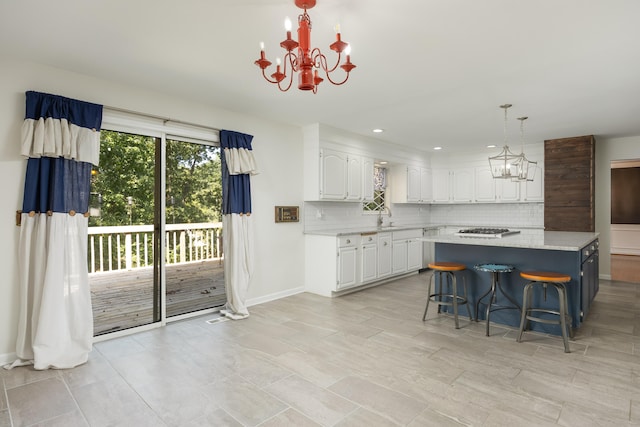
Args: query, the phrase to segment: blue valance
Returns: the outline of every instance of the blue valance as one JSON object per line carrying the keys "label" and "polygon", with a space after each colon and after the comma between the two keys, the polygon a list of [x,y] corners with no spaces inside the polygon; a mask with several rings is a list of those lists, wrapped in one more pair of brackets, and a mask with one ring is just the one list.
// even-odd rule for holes
{"label": "blue valance", "polygon": [[21,153],[26,157],[32,158],[45,157],[73,159],[98,165],[99,161],[100,131],[102,120],[102,105],[72,99],[61,96],[31,91],[27,91],[26,96],[25,118],[22,127]]}
{"label": "blue valance", "polygon": [[25,119],[31,119],[35,120],[51,118],[56,119],[64,119],[71,123],[83,128],[87,128],[97,131],[101,129],[103,106],[101,105],[50,94],[32,91],[26,92],[26,106]]}
{"label": "blue valance", "polygon": [[252,150],[252,145],[251,145],[253,137],[252,135],[244,134],[239,132],[224,130],[220,130],[220,136],[221,146],[223,149],[234,148],[241,148],[249,150]]}

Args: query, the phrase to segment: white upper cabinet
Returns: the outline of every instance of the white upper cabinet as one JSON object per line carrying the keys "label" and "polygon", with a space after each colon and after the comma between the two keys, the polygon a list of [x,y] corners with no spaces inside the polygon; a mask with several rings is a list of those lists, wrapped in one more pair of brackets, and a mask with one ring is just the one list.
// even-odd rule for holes
{"label": "white upper cabinet", "polygon": [[452,200],[455,202],[464,203],[468,203],[473,202],[474,196],[474,185],[475,177],[473,168],[464,168],[462,169],[456,169],[452,171],[453,183],[453,196]]}
{"label": "white upper cabinet", "polygon": [[374,196],[373,170],[374,166],[373,159],[351,154],[328,148],[321,148],[319,152],[319,159],[318,180],[314,183],[312,171],[305,171],[305,200],[372,201]]}
{"label": "white upper cabinet", "polygon": [[496,184],[490,168],[487,166],[485,167],[477,167],[475,170],[475,202],[496,202]]}
{"label": "white upper cabinet", "polygon": [[361,156],[347,155],[347,181],[346,200],[356,200],[354,201],[362,200],[363,182],[363,169]]}
{"label": "white upper cabinet", "polygon": [[406,193],[407,193],[406,200],[408,202],[420,202],[421,187],[420,176],[420,168],[413,166],[406,166],[407,173],[406,184],[407,188]]}
{"label": "white upper cabinet", "polygon": [[498,197],[498,201],[503,202],[520,202],[520,193],[521,183],[517,181],[513,181],[509,179],[498,179],[496,185],[496,192]]}
{"label": "white upper cabinet", "polygon": [[431,202],[433,199],[432,176],[431,170],[426,168],[420,168],[420,200],[423,202]]}
{"label": "white upper cabinet", "polygon": [[347,196],[347,154],[328,149],[322,149],[320,152],[320,199],[327,200],[345,200]]}
{"label": "white upper cabinet", "polygon": [[433,202],[449,202],[451,198],[451,186],[450,171],[447,169],[432,169],[432,188]]}
{"label": "white upper cabinet", "polygon": [[392,169],[392,182],[393,186],[392,195],[392,199],[393,203],[428,203],[432,201],[431,176],[431,171],[430,169],[412,165],[408,166],[402,165]]}
{"label": "white upper cabinet", "polygon": [[362,157],[362,201],[369,202],[374,200],[374,161],[372,158]]}

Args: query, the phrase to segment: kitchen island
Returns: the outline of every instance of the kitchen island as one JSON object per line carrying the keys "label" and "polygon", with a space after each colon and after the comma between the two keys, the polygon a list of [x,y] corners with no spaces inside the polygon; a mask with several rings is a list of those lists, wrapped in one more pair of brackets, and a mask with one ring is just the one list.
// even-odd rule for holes
{"label": "kitchen island", "polygon": [[[499,238],[487,238],[465,237],[452,234],[424,237],[424,241],[435,242],[435,261],[440,262],[444,261],[464,263],[467,267],[467,281],[469,293],[469,300],[474,308],[477,301],[490,287],[490,274],[473,269],[475,265],[487,263],[508,264],[515,267],[513,272],[501,275],[500,279],[502,287],[513,299],[521,304],[524,285],[526,281],[519,276],[520,271],[530,270],[560,272],[571,276],[571,282],[566,285],[568,297],[569,313],[572,319],[572,327],[578,328],[587,316],[591,304],[598,291],[598,233],[584,232],[566,232],[535,230],[524,230],[520,233],[509,235]],[[491,321],[515,327],[519,327],[520,315],[519,310],[502,310],[491,313]],[[557,310],[558,305],[557,294],[550,288],[545,302],[542,292],[536,292],[533,305]],[[555,325],[538,324],[532,322],[531,326],[534,330],[559,335],[561,329]],[[484,312],[480,309],[479,320],[484,320]],[[507,303],[499,300],[505,296],[499,294],[497,303]]]}

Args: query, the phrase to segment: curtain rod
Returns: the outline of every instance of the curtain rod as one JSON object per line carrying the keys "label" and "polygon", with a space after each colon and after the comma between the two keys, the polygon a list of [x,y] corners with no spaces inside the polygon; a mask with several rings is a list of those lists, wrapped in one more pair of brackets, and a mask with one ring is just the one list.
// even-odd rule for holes
{"label": "curtain rod", "polygon": [[168,118],[163,116],[154,115],[150,114],[122,108],[103,105],[104,108],[112,111],[125,113],[137,115],[153,119],[162,120],[166,123],[166,122],[170,122],[180,124],[197,127],[201,128],[215,131],[220,132],[221,129],[209,126],[202,125],[190,122]]}

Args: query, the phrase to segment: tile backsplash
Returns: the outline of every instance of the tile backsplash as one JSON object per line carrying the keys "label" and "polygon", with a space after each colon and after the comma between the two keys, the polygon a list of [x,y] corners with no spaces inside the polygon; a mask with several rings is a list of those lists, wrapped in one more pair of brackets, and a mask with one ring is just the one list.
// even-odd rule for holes
{"label": "tile backsplash", "polygon": [[431,222],[438,224],[447,224],[477,226],[499,226],[516,228],[519,227],[544,228],[544,203],[502,203],[498,204],[467,204],[431,205]]}
{"label": "tile backsplash", "polygon": [[[391,209],[391,218],[384,214],[384,224],[392,221],[394,225],[406,225],[423,224],[485,226],[523,227],[544,228],[544,203],[502,203],[500,204],[459,204],[435,205],[392,204]],[[305,202],[303,210],[304,225],[305,231],[311,231],[375,226],[378,215],[362,212],[362,203],[328,202]]]}

